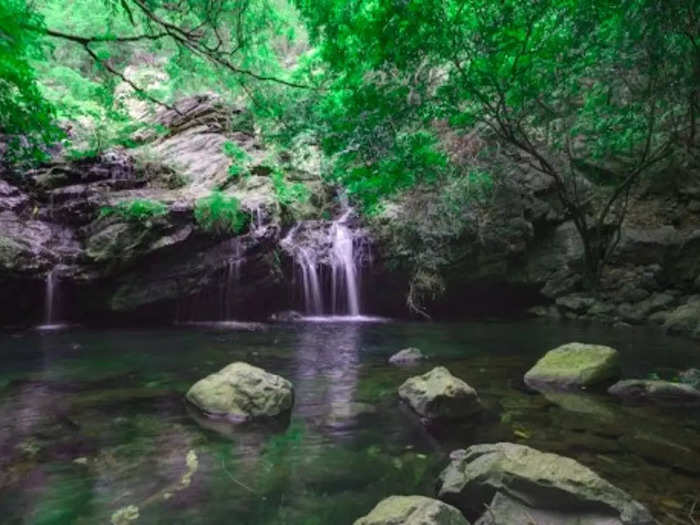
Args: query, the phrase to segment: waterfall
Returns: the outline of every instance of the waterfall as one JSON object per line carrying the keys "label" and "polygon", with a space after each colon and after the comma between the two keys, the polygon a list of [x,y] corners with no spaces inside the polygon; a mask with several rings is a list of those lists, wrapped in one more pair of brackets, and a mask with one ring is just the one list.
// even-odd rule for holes
{"label": "waterfall", "polygon": [[232,239],[232,256],[227,262],[225,268],[225,284],[222,288],[223,293],[221,314],[224,320],[233,320],[233,307],[238,287],[240,283],[241,271],[241,267],[243,260],[242,255],[241,244],[238,239]]}
{"label": "waterfall", "polygon": [[353,235],[349,228],[344,224],[352,210],[348,210],[341,218],[333,222],[331,230],[332,246],[331,250],[332,256],[332,279],[331,288],[333,308],[333,314],[338,313],[338,298],[343,290],[345,293],[347,313],[352,316],[360,316],[358,283],[354,250],[354,242]]}
{"label": "waterfall", "polygon": [[310,252],[302,247],[298,247],[298,251],[299,257],[298,261],[301,271],[304,294],[304,300],[306,313],[315,315],[319,315],[323,313],[323,305],[319,275],[318,274],[318,267]]}
{"label": "waterfall", "polygon": [[45,325],[51,325],[54,323],[54,295],[56,286],[56,282],[53,269],[47,273],[45,284],[46,284],[45,291]]}
{"label": "waterfall", "polygon": [[331,222],[323,221],[307,221],[296,225],[281,242],[281,246],[293,256],[297,270],[297,279],[303,299],[304,309],[307,315],[316,316],[324,315],[345,316],[352,318],[361,316],[360,286],[359,282],[360,274],[359,270],[360,258],[356,252],[356,241],[360,236],[347,225],[353,210],[348,208],[339,218]]}

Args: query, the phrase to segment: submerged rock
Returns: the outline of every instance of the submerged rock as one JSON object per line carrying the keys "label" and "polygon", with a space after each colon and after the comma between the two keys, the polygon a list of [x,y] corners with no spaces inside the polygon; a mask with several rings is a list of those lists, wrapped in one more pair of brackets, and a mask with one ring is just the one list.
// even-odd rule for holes
{"label": "submerged rock", "polygon": [[616,383],[608,389],[609,393],[628,401],[647,402],[674,405],[700,404],[700,391],[688,384],[659,380],[635,379],[623,380]]}
{"label": "submerged rock", "polygon": [[692,449],[687,446],[656,435],[644,432],[637,432],[632,435],[626,435],[620,438],[620,443],[627,449],[633,453],[648,459],[654,462],[683,470],[687,472],[700,473],[700,451]]}
{"label": "submerged rock", "polygon": [[601,478],[591,470],[572,459],[554,454],[544,453],[526,446],[509,443],[473,445],[467,449],[451,452],[451,462],[441,474],[439,480],[439,497],[461,509],[468,517],[482,515],[485,505],[490,507],[477,523],[483,524],[528,523],[536,517],[535,524],[562,525],[574,523],[595,524],[652,525],[655,521],[646,508],[623,491]]}
{"label": "submerged rock", "polygon": [[695,368],[691,368],[686,370],[679,373],[679,378],[682,383],[687,384],[697,389],[700,389],[700,369]]}
{"label": "submerged rock", "polygon": [[186,394],[187,400],[209,414],[226,416],[239,422],[256,418],[275,417],[289,412],[293,406],[294,392],[292,383],[285,379],[243,362],[235,362],[195,383]]}
{"label": "submerged rock", "polygon": [[408,379],[399,387],[399,396],[418,414],[429,419],[458,419],[467,417],[481,411],[482,407],[476,391],[465,382],[454,376],[444,367],[436,367],[427,373],[420,376],[416,376]]}
{"label": "submerged rock", "polygon": [[409,347],[399,351],[393,355],[389,359],[389,363],[397,365],[406,365],[415,364],[427,358],[418,348],[413,347]]}
{"label": "submerged rock", "polygon": [[619,376],[620,370],[619,354],[616,350],[608,346],[587,344],[573,342],[558,347],[546,353],[525,375],[524,380],[527,385],[534,388],[577,388],[590,386]]}
{"label": "submerged rock", "polygon": [[353,525],[469,525],[469,523],[456,508],[441,501],[423,496],[391,496],[379,502],[369,514],[355,521]]}
{"label": "submerged rock", "polygon": [[298,321],[303,319],[303,315],[295,310],[287,310],[283,311],[274,313],[269,316],[269,320],[273,322],[289,322]]}

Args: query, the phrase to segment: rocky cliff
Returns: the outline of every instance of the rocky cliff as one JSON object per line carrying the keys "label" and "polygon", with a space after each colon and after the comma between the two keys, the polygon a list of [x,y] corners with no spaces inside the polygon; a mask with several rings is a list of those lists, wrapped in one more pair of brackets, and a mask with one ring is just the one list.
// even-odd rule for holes
{"label": "rocky cliff", "polygon": [[[326,244],[332,219],[342,211],[336,190],[321,179],[317,157],[310,148],[276,153],[263,143],[246,111],[228,106],[213,96],[204,95],[181,100],[173,110],[162,110],[153,118],[151,130],[137,135],[138,147],[113,150],[93,158],[69,161],[58,154],[52,162],[28,173],[3,173],[0,179],[0,282],[5,300],[0,306],[0,324],[34,324],[48,315],[73,321],[135,319],[165,322],[267,317],[272,312],[301,306],[296,290],[303,284],[294,269],[296,253],[282,242],[290,231]],[[414,189],[387,203],[380,212],[363,219],[362,231],[374,240],[363,239],[365,312],[399,316],[424,311],[435,315],[498,314],[526,311],[549,317],[594,319],[614,323],[659,323],[670,331],[700,337],[700,182],[691,176],[661,188],[648,182],[634,194],[616,253],[604,272],[601,289],[593,295],[581,286],[581,243],[573,225],[562,212],[548,177],[523,170],[483,195],[475,195],[473,186],[455,183]],[[248,220],[240,233],[205,232],[193,215],[198,201],[214,191],[237,199]],[[164,211],[138,218],[106,211],[134,201],[157,203]],[[304,183],[308,199],[289,199],[285,195],[289,185]],[[242,153],[238,158],[226,150],[229,144]]]}

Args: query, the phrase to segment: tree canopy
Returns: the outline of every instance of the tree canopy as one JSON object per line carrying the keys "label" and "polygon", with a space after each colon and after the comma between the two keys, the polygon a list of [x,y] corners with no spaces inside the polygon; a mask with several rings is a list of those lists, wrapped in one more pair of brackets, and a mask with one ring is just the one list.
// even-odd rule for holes
{"label": "tree canopy", "polygon": [[0,126],[16,150],[37,151],[61,138],[60,122],[90,119],[95,136],[92,151],[126,138],[137,124],[123,94],[136,95],[149,106],[170,106],[177,97],[199,91],[213,91],[230,100],[246,100],[269,140],[289,145],[300,138],[320,146],[327,158],[325,175],[339,183],[368,209],[377,209],[386,198],[418,184],[434,184],[463,176],[483,180],[518,169],[531,169],[553,178],[561,202],[583,239],[590,276],[593,280],[616,244],[629,193],[640,177],[664,166],[697,164],[697,115],[700,108],[700,0],[594,0],[587,2],[572,0],[113,0],[6,0],[0,7]]}

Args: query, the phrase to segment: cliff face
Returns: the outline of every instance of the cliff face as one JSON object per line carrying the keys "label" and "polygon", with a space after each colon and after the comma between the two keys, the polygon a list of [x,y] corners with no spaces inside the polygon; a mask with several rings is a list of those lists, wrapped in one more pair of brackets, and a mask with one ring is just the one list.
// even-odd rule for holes
{"label": "cliff face", "polygon": [[[237,290],[226,297],[228,311],[240,310],[250,318],[268,311],[273,297],[286,297],[276,245],[283,226],[283,215],[291,210],[281,208],[270,173],[279,160],[264,148],[251,129],[236,130],[235,119],[243,120],[243,112],[224,107],[215,98],[204,96],[182,100],[175,111],[160,112],[156,121],[163,133],[140,137],[142,144],[136,149],[111,151],[96,158],[72,162],[57,160],[30,173],[6,174],[0,184],[0,282],[6,297],[17,297],[17,302],[4,301],[0,309],[1,323],[30,323],[41,318],[45,305],[45,284],[49,274],[61,293],[63,310],[70,310],[72,320],[129,313],[133,317],[149,316],[170,321],[180,315],[184,319],[222,315],[215,295],[233,269],[246,277],[236,282]],[[197,200],[210,195],[213,189],[239,200],[241,210],[252,218],[240,235],[206,233],[197,225],[193,213]],[[291,211],[302,216],[319,212],[329,192],[315,175],[295,168],[285,172],[289,179],[303,180],[315,195],[311,203]],[[162,203],[166,212],[142,219],[101,212],[106,208],[136,200]],[[246,176],[233,177],[228,173],[232,160],[223,147],[227,141],[246,153]]]}
{"label": "cliff face", "polygon": [[621,233],[619,244],[604,270],[600,288],[595,293],[585,290],[582,284],[582,243],[574,225],[562,212],[554,190],[553,181],[542,175],[523,171],[506,180],[486,197],[460,198],[465,204],[457,210],[451,204],[456,188],[425,188],[399,197],[374,221],[378,258],[386,267],[398,269],[421,290],[427,310],[444,314],[457,312],[500,313],[515,309],[529,309],[532,314],[557,318],[590,319],[613,323],[658,323],[670,331],[700,337],[700,308],[694,306],[700,299],[700,257],[700,178],[689,173],[677,181],[665,175],[663,188],[657,181],[647,181],[633,194]]}
{"label": "cliff face", "polygon": [[[111,151],[96,158],[69,162],[60,159],[29,173],[3,175],[0,181],[0,282],[5,300],[0,305],[0,324],[33,324],[46,315],[49,283],[61,293],[52,315],[77,321],[127,318],[163,321],[266,317],[273,312],[297,306],[293,289],[302,285],[295,275],[293,254],[280,242],[299,221],[309,219],[299,231],[317,231],[326,245],[331,218],[340,213],[336,190],[322,182],[315,157],[300,150],[282,156],[265,149],[244,111],[223,106],[214,96],[200,96],[178,102],[177,111],[160,111],[155,120],[160,132],[142,133],[138,148]],[[538,315],[632,323],[659,322],[669,330],[700,337],[700,271],[700,183],[688,177],[675,186],[641,188],[632,200],[618,248],[604,272],[601,290],[595,296],[581,289],[581,243],[573,225],[562,213],[549,178],[524,171],[476,200],[468,187],[420,187],[387,204],[381,213],[355,225],[373,238],[371,251],[363,250],[365,312],[400,316],[410,314],[405,298],[437,316],[531,311]],[[239,234],[214,234],[203,231],[194,218],[195,203],[215,190],[236,198],[251,220]],[[103,214],[104,208],[142,199],[163,204],[165,212],[137,220],[118,214]],[[304,182],[311,197],[303,202],[286,201],[274,173],[282,169],[288,182]],[[232,177],[228,169],[235,160],[225,150],[229,142],[245,153],[245,173]]]}

